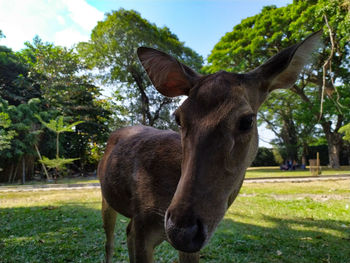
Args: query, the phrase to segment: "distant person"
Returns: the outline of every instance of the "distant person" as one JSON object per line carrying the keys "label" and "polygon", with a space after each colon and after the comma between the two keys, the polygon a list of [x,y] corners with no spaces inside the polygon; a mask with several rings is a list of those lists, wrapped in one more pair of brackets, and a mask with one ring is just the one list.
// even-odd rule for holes
{"label": "distant person", "polygon": [[287,162],[287,164],[288,170],[292,170],[293,163],[291,159],[290,158]]}
{"label": "distant person", "polygon": [[287,162],[280,165],[280,170],[288,170],[288,167]]}
{"label": "distant person", "polygon": [[299,166],[298,163],[294,160],[293,160],[292,169],[293,170],[297,170],[295,169]]}

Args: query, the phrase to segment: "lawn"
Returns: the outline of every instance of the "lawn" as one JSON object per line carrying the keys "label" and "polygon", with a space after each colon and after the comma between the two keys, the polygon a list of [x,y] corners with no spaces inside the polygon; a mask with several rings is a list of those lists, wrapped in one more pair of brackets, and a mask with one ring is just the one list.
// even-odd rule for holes
{"label": "lawn", "polygon": [[[309,169],[305,170],[287,171],[282,171],[277,167],[249,167],[246,173],[246,178],[259,178],[282,177],[304,177],[311,176]],[[96,183],[100,183],[96,177],[76,177],[74,178],[59,178],[56,182],[48,183],[45,181],[27,181],[24,185],[33,185],[50,184],[54,185],[55,184],[81,184]],[[339,169],[332,169],[324,166],[322,169],[322,176],[333,175],[350,175],[350,166],[343,166]],[[17,184],[10,184],[4,183],[6,184],[0,184],[0,188],[2,186],[9,188],[17,187]]]}
{"label": "lawn", "polygon": [[[253,262],[257,263],[280,262],[319,262],[350,263],[350,180],[300,183],[244,184],[239,196],[222,221],[211,241],[201,252],[201,262],[215,262],[219,263],[232,262]],[[25,262],[102,262],[104,238],[100,216],[100,191],[95,189],[85,190],[0,193],[0,263]],[[128,262],[125,238],[126,217],[118,217],[116,255],[113,262]],[[177,253],[167,243],[163,243],[156,251],[156,262],[168,263],[177,262]]]}

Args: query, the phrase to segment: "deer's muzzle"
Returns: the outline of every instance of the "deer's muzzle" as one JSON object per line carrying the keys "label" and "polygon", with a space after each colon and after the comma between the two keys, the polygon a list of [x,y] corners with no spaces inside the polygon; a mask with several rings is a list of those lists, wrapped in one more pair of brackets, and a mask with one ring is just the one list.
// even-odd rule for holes
{"label": "deer's muzzle", "polygon": [[169,241],[175,249],[185,252],[191,253],[199,251],[204,245],[207,238],[207,229],[200,218],[188,213],[182,216],[177,215],[176,211],[169,208],[165,216],[165,231]]}

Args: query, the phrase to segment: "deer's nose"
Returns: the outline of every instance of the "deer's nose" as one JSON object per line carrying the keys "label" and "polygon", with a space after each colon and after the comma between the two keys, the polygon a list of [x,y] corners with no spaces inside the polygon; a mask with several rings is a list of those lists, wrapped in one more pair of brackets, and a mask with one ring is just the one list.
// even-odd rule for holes
{"label": "deer's nose", "polygon": [[194,216],[190,213],[184,214],[180,216],[173,210],[167,210],[165,217],[165,231],[169,241],[175,249],[185,252],[191,253],[199,251],[202,247],[207,237],[207,232],[205,227],[202,222],[199,218]]}

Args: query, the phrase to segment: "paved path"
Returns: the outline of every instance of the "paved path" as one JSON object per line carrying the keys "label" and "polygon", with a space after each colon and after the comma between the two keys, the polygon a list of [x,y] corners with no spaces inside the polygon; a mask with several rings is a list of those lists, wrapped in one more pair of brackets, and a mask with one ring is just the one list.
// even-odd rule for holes
{"label": "paved path", "polygon": [[[39,191],[43,191],[66,190],[71,190],[94,189],[100,189],[100,183],[87,183],[85,184],[54,184],[32,185],[0,186],[0,192],[18,192]],[[278,183],[289,182],[296,183],[318,181],[327,181],[346,180],[350,180],[350,174],[346,175],[323,176],[311,177],[312,176],[304,177],[277,177],[271,178],[273,177],[259,178],[246,178],[244,183]]]}
{"label": "paved path", "polygon": [[277,177],[271,178],[273,177],[259,178],[246,178],[244,182],[245,183],[266,183],[287,182],[298,183],[302,182],[323,181],[329,181],[346,180],[350,180],[350,174],[344,174],[344,175],[324,176],[314,176],[294,177]]}

